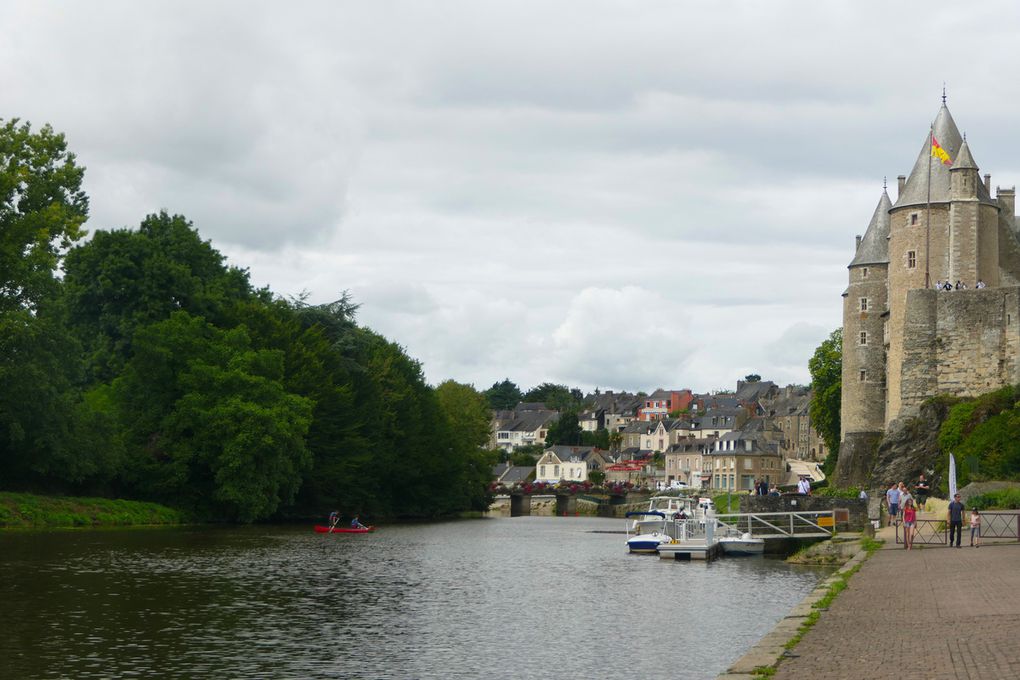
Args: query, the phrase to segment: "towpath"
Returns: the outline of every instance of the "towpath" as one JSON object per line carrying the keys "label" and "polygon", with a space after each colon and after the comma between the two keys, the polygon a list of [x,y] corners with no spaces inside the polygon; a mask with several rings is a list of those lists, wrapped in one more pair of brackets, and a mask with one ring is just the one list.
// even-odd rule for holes
{"label": "towpath", "polygon": [[972,680],[1020,678],[1020,544],[1013,542],[969,547],[966,532],[962,549],[931,545],[909,551],[895,545],[892,529],[886,528],[879,535],[887,544],[869,559],[790,654],[796,655],[781,662],[774,678],[788,680],[841,680],[845,679],[934,680],[963,679]]}

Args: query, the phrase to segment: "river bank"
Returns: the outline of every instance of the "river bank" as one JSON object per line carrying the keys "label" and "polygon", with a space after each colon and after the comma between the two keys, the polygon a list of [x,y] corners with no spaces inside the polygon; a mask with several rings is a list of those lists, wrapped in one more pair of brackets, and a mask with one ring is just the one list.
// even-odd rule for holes
{"label": "river bank", "polygon": [[127,526],[178,525],[188,522],[185,513],[169,507],[154,503],[116,499],[36,495],[26,493],[0,492],[0,529],[46,529]]}

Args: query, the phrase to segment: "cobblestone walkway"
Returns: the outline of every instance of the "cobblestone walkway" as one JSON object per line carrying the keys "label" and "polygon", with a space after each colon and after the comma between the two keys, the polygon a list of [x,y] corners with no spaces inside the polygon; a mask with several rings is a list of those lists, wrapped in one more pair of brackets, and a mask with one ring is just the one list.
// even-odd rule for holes
{"label": "cobblestone walkway", "polygon": [[926,680],[961,679],[974,680],[1020,678],[1020,545],[1014,543],[968,548],[965,535],[963,548],[927,547],[907,551],[893,544],[892,536],[886,536],[886,546],[866,562],[816,624],[790,653],[798,656],[782,661],[774,678],[792,680],[865,679]]}

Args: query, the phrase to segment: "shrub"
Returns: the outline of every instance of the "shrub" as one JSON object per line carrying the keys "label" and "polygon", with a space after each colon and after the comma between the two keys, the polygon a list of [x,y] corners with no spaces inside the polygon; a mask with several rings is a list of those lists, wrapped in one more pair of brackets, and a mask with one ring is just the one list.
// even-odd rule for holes
{"label": "shrub", "polygon": [[979,510],[994,509],[1020,509],[1020,488],[1006,488],[992,491],[969,498],[968,504],[971,508],[975,508]]}

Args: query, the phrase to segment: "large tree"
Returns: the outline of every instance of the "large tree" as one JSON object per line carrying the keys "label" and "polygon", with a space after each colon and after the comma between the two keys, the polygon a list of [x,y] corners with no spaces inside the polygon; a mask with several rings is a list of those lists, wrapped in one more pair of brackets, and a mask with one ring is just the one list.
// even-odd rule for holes
{"label": "large tree", "polygon": [[81,187],[84,171],[67,150],[64,138],[46,125],[37,132],[16,120],[0,121],[0,467],[3,471],[0,482],[7,487],[48,486],[58,481],[77,480],[89,474],[89,465],[71,451],[76,412],[82,402],[76,388],[80,380],[79,348],[66,329],[57,273],[63,252],[84,233],[81,227],[87,217],[88,201]]}
{"label": "large tree", "polygon": [[75,241],[83,236],[82,226],[88,215],[88,200],[81,188],[84,169],[76,164],[75,154],[68,152],[63,135],[55,133],[47,124],[34,134],[29,124],[14,119],[0,124],[0,313],[15,310],[34,310],[42,299],[52,294],[57,284],[56,273],[62,253]]}
{"label": "large tree", "polygon": [[545,382],[529,390],[523,397],[523,401],[530,402],[542,403],[549,409],[560,411],[579,411],[583,401],[583,393],[577,388],[571,389],[564,385]]}
{"label": "large tree", "polygon": [[842,328],[832,331],[829,337],[820,344],[809,361],[809,368],[812,379],[812,396],[809,413],[814,428],[822,438],[829,452],[824,465],[826,475],[834,472],[839,450],[842,364]]}
{"label": "large tree", "polygon": [[502,381],[495,383],[484,393],[488,400],[491,408],[495,410],[509,410],[514,408],[522,399],[522,393],[518,386],[507,378]]}
{"label": "large tree", "polygon": [[576,413],[570,412],[566,412],[561,414],[549,427],[547,432],[546,443],[549,445],[570,445],[574,446],[582,444],[582,433]]}
{"label": "large tree", "polygon": [[70,251],[66,259],[66,287],[71,309],[71,317],[91,356],[91,369],[96,379],[111,380],[131,354],[132,337],[136,329],[166,319],[175,311],[183,310],[219,325],[227,325],[224,315],[233,303],[253,296],[246,271],[227,265],[223,256],[207,241],[203,241],[190,221],[181,216],[161,212],[145,217],[137,230],[98,231],[90,241]]}
{"label": "large tree", "polygon": [[490,438],[490,411],[486,398],[471,386],[448,379],[436,387],[435,391],[441,408],[451,427],[451,435],[469,449],[474,450],[484,447]]}
{"label": "large tree", "polygon": [[289,393],[284,386],[284,354],[280,351],[254,348],[246,328],[221,331],[202,319],[181,311],[163,321],[138,329],[135,339],[135,352],[113,385],[118,412],[128,438],[129,482],[148,497],[185,506],[204,516],[247,522],[268,517],[293,498],[311,461],[304,441],[310,424],[312,405],[308,399]]}

